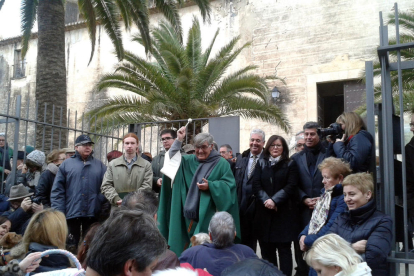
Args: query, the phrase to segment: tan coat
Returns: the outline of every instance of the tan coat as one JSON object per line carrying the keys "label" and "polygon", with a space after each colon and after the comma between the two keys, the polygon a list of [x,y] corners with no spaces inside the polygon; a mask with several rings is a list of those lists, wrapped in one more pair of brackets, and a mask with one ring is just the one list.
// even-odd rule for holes
{"label": "tan coat", "polygon": [[102,193],[114,207],[116,206],[116,202],[122,198],[118,195],[121,193],[127,193],[139,190],[140,189],[152,189],[152,180],[153,174],[151,164],[140,156],[138,156],[136,161],[133,164],[130,171],[128,168],[125,161],[124,156],[115,159],[110,162],[106,171],[101,188]]}

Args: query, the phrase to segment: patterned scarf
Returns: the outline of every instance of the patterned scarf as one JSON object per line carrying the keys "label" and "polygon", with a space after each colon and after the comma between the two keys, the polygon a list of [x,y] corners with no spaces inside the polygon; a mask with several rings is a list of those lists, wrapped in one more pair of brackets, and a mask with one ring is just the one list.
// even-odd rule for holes
{"label": "patterned scarf", "polygon": [[271,156],[269,156],[269,161],[271,162],[271,166],[272,166],[279,162],[281,158],[281,154],[280,156],[274,158]]}
{"label": "patterned scarf", "polygon": [[325,191],[325,192],[320,198],[316,204],[314,211],[313,211],[309,226],[308,235],[315,234],[317,234],[319,231],[325,224],[327,220],[329,212],[333,189],[336,186],[334,186]]}

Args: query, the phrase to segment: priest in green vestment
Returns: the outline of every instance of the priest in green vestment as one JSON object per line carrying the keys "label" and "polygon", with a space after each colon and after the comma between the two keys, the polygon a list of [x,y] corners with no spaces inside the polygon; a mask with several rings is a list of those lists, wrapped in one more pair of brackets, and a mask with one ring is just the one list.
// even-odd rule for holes
{"label": "priest in green vestment", "polygon": [[[213,147],[213,136],[208,133],[200,133],[194,139],[195,154],[180,156],[179,150],[185,137],[186,127],[181,127],[177,133],[177,138],[167,153],[169,158],[165,161],[163,170],[164,174],[160,194],[160,203],[157,217],[160,231],[166,239],[171,250],[179,256],[190,244],[190,239],[193,235],[201,232],[208,233],[208,225],[214,214],[219,211],[225,211],[231,214],[235,222],[236,228],[236,242],[240,240],[239,211],[236,190],[236,183],[229,164]],[[175,166],[169,166],[169,162],[175,163],[178,170],[170,169]]]}

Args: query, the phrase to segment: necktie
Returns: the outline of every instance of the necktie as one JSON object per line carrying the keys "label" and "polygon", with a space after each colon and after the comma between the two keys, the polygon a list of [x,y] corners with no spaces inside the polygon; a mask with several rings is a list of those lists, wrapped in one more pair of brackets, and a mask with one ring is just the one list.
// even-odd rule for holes
{"label": "necktie", "polygon": [[253,158],[253,161],[250,169],[248,174],[248,178],[250,178],[251,175],[254,170],[254,169],[256,165],[257,160],[257,156],[255,155],[254,155],[250,158]]}

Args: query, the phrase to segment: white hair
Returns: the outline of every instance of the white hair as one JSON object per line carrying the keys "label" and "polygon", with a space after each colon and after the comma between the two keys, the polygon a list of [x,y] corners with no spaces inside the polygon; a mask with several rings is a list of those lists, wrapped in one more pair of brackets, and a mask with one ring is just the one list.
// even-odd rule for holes
{"label": "white hair", "polygon": [[253,129],[250,134],[250,138],[251,138],[253,134],[259,134],[262,138],[263,142],[265,142],[265,132],[263,130],[259,129]]}
{"label": "white hair", "polygon": [[198,276],[198,274],[197,272],[190,269],[178,267],[174,269],[169,269],[158,271],[156,271],[151,275],[156,276]]}
{"label": "white hair", "polygon": [[217,248],[224,248],[229,246],[233,244],[235,232],[236,230],[234,220],[232,216],[228,212],[223,211],[215,213],[215,214],[210,221],[209,225],[208,230],[211,235],[212,241]]}
{"label": "white hair", "polygon": [[306,261],[309,266],[311,266],[316,262],[323,266],[330,267],[337,266],[341,268],[345,276],[350,275],[354,272],[358,265],[362,260],[361,256],[355,252],[351,245],[337,234],[328,234],[317,239],[313,244],[310,250],[306,254]]}

